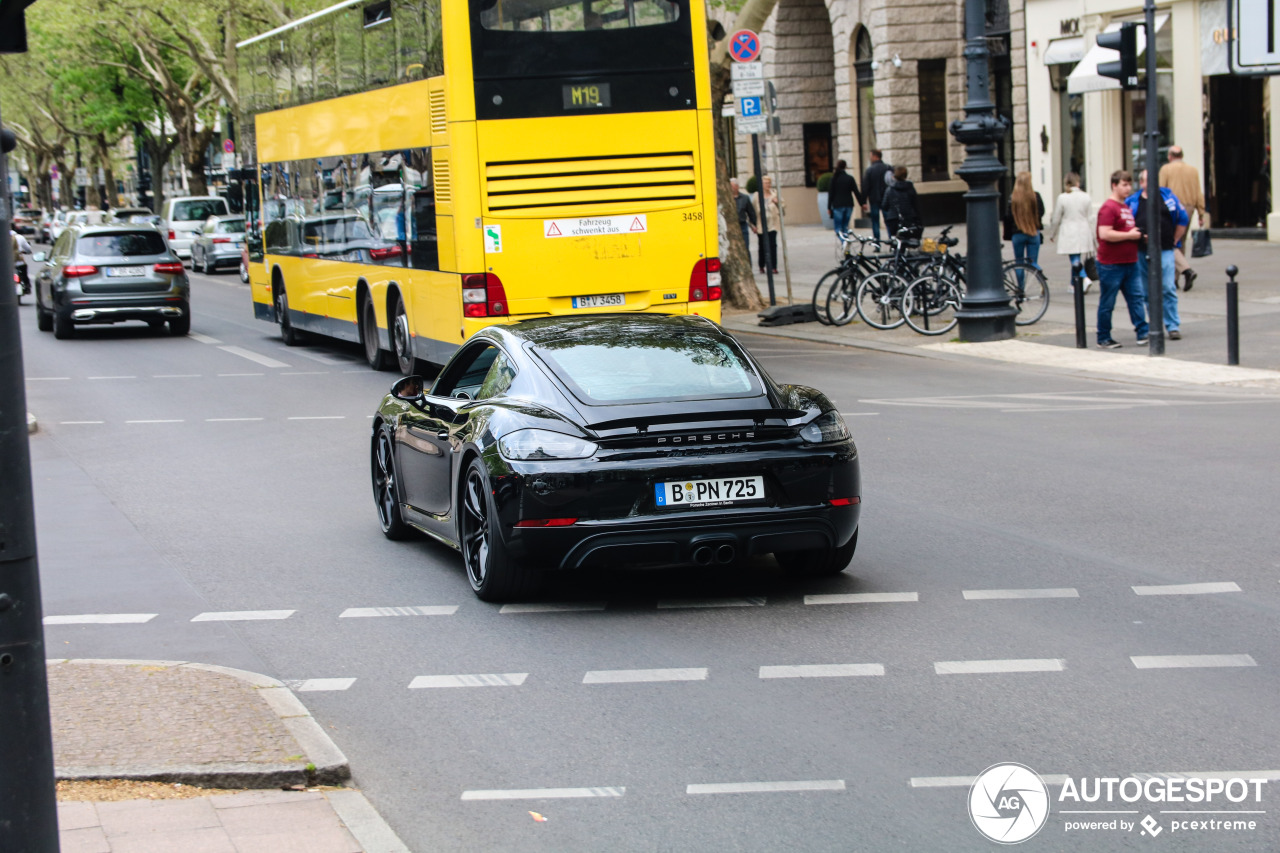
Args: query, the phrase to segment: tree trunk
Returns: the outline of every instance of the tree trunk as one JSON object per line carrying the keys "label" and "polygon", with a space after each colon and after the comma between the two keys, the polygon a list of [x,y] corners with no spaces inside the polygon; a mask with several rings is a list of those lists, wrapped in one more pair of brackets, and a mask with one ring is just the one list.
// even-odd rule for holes
{"label": "tree trunk", "polygon": [[[717,207],[721,238],[721,280],[725,301],[733,308],[756,311],[765,306],[752,272],[748,251],[739,224],[736,200],[730,191],[727,158],[733,154],[726,144],[722,134],[716,133],[716,179],[718,202]],[[730,83],[730,73],[726,67],[713,65],[711,69],[712,109],[713,122],[717,120]]]}
{"label": "tree trunk", "polygon": [[183,161],[188,177],[190,194],[196,196],[209,195],[209,190],[206,175],[208,162],[207,149],[217,129],[209,126],[199,130],[194,129],[195,118],[193,114],[179,125],[179,134]]}
{"label": "tree trunk", "polygon": [[118,195],[116,182],[111,162],[111,147],[106,140],[105,135],[100,133],[95,136],[95,145],[97,149],[100,162],[104,172],[103,193],[108,207],[115,207],[118,203]]}

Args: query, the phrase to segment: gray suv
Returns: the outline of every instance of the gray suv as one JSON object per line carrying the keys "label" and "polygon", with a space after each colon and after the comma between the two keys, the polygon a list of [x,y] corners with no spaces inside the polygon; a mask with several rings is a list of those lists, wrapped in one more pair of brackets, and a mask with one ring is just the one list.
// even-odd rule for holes
{"label": "gray suv", "polygon": [[190,286],[183,265],[155,228],[137,225],[83,225],[67,228],[59,237],[48,257],[38,252],[32,261],[43,264],[35,278],[37,326],[42,331],[52,331],[57,339],[73,337],[76,324],[110,324],[130,320],[146,321],[156,331],[168,323],[172,335],[187,335],[190,329]]}

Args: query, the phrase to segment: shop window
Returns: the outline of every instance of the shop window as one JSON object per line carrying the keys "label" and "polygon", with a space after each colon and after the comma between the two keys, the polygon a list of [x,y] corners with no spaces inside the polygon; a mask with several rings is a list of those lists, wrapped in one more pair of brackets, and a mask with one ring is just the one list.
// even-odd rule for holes
{"label": "shop window", "polygon": [[919,60],[918,68],[920,136],[921,142],[921,181],[947,180],[950,176],[948,164],[947,100],[946,93],[946,60]]}

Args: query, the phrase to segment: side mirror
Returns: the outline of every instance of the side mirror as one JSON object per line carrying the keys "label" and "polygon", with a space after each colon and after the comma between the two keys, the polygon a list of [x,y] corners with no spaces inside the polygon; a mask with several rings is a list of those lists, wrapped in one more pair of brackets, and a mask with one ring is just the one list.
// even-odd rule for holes
{"label": "side mirror", "polygon": [[46,253],[42,252],[37,252],[32,255],[32,261],[35,263],[41,263],[46,262],[48,257]]}
{"label": "side mirror", "polygon": [[413,375],[401,378],[392,385],[391,394],[398,399],[414,403],[420,402],[425,393],[425,381],[421,376]]}

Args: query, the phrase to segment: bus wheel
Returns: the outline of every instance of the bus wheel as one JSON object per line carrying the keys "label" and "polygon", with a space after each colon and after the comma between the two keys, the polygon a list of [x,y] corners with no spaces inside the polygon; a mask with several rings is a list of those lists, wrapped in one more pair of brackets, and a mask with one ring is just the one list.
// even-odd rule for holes
{"label": "bus wheel", "polygon": [[402,296],[397,295],[393,316],[391,331],[395,357],[399,369],[403,375],[410,375],[414,373],[417,361],[414,357],[412,349],[412,341],[409,330],[409,325]]}
{"label": "bus wheel", "polygon": [[367,361],[372,369],[376,371],[389,369],[391,360],[389,352],[380,348],[379,332],[376,320],[376,315],[372,299],[367,293],[361,307],[361,335]]}
{"label": "bus wheel", "polygon": [[277,289],[275,299],[275,309],[282,340],[286,346],[296,346],[302,343],[301,334],[292,326],[289,316],[289,310],[286,292],[282,282],[281,286]]}

